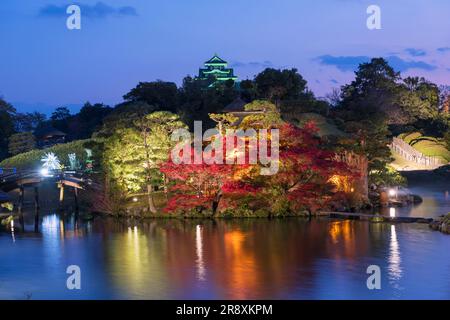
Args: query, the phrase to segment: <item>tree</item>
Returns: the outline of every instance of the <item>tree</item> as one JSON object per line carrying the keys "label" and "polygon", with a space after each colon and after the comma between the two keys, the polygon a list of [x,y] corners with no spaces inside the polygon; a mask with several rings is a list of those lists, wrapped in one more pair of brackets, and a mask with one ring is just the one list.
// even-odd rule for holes
{"label": "tree", "polygon": [[[197,151],[192,147],[191,150],[191,161],[187,164],[176,164],[170,159],[161,165],[160,170],[171,180],[175,183],[171,190],[173,194],[166,207],[165,211],[186,210],[190,210],[194,209],[201,213],[206,210],[213,216],[215,216],[226,187],[233,182],[233,178],[234,166],[226,164],[207,164],[205,160],[200,164],[195,164],[193,160]],[[198,155],[202,157],[205,155]]]}
{"label": "tree", "polygon": [[8,150],[11,155],[15,155],[33,150],[36,146],[36,143],[35,138],[31,132],[24,132],[20,133],[17,133],[10,136],[9,141]]}
{"label": "tree", "polygon": [[179,98],[180,106],[178,112],[184,121],[192,130],[194,121],[202,121],[204,129],[214,127],[214,122],[207,116],[212,113],[219,113],[239,95],[234,85],[228,81],[224,83],[216,82],[213,87],[208,87],[208,81],[194,78],[188,76],[183,79],[183,84],[179,91]]}
{"label": "tree", "polygon": [[307,83],[295,68],[288,70],[289,69],[279,70],[271,68],[267,68],[255,77],[255,81],[258,94],[260,98],[270,100],[276,103],[278,105],[279,100],[298,99],[306,90],[306,85]]}
{"label": "tree", "polygon": [[443,85],[439,87],[440,95],[440,111],[445,114],[450,116],[450,86]]}
{"label": "tree", "polygon": [[86,102],[81,109],[79,113],[65,120],[59,121],[54,122],[54,126],[58,129],[68,133],[69,137],[74,140],[85,139],[90,138],[92,134],[96,131],[102,126],[104,118],[111,113],[112,109],[108,106],[101,103],[97,103],[93,104]]}
{"label": "tree", "polygon": [[66,107],[59,107],[52,113],[51,118],[51,120],[56,121],[60,121],[65,120],[70,117],[70,110]]}
{"label": "tree", "polygon": [[18,132],[22,132],[33,131],[43,126],[47,118],[45,114],[35,111],[31,113],[17,113],[14,118],[15,118],[15,125],[16,129]]}
{"label": "tree", "polygon": [[256,99],[257,99],[258,95],[256,84],[253,80],[247,80],[249,79],[245,80],[242,80],[240,83],[241,94],[241,98],[246,101],[250,102]]}
{"label": "tree", "polygon": [[422,78],[416,77],[406,77],[403,81],[399,95],[399,103],[407,117],[408,117],[405,122],[413,124],[417,123],[420,128],[424,122],[431,121],[437,117],[439,113],[440,94],[438,86]]}
{"label": "tree", "polygon": [[277,108],[274,104],[269,101],[265,100],[255,100],[244,106],[245,111],[260,112],[244,117],[239,126],[243,128],[252,128],[254,129],[259,128],[264,129],[269,128],[280,125],[282,122],[281,115]]}
{"label": "tree", "polygon": [[129,92],[122,97],[127,101],[137,101],[146,102],[147,104],[155,106],[158,110],[162,110],[174,112],[177,110],[178,102],[178,89],[175,83],[171,82],[166,82],[159,80],[154,82],[139,82],[139,84]]}
{"label": "tree", "polygon": [[0,155],[0,159],[4,159],[7,155],[8,145],[8,140],[11,135],[15,132],[15,128],[14,118],[16,111],[13,106],[1,98],[0,99]]}
{"label": "tree", "polygon": [[180,120],[178,116],[166,111],[160,111],[149,114],[142,118],[135,121],[135,125],[139,129],[142,140],[141,144],[144,150],[145,155],[144,160],[144,166],[146,175],[147,191],[149,208],[152,213],[156,213],[156,209],[153,198],[153,194],[155,182],[159,185],[162,178],[159,171],[160,164],[167,160],[168,155],[171,148],[175,144],[171,141],[170,137],[174,130],[183,128],[187,128]]}
{"label": "tree", "polygon": [[294,213],[300,210],[315,211],[319,208],[323,208],[334,200],[340,195],[340,191],[336,190],[331,180],[332,176],[346,176],[351,181],[355,175],[343,162],[338,161],[334,152],[322,148],[322,140],[316,134],[318,130],[312,122],[308,122],[304,127],[299,128],[290,124],[284,124],[280,126],[279,170],[277,174],[268,176],[257,176],[251,183],[260,190],[255,194],[258,201],[264,203],[264,207],[270,208],[273,214],[285,214]]}
{"label": "tree", "polygon": [[104,168],[107,180],[113,185],[114,189],[124,195],[132,194],[146,188],[148,199],[148,205],[151,212],[156,212],[153,197],[154,186],[161,184],[163,177],[157,169],[161,161],[166,161],[170,148],[175,144],[169,139],[172,131],[186,126],[179,120],[179,117],[169,112],[160,111],[138,117],[135,113],[121,113],[123,121],[113,122],[108,119],[103,132],[96,133],[97,138],[102,140],[101,147],[103,156],[101,160]]}
{"label": "tree", "polygon": [[390,151],[388,147],[390,140],[390,132],[387,124],[392,124],[405,119],[405,114],[398,105],[398,98],[400,74],[390,67],[384,59],[380,58],[374,58],[368,63],[361,64],[355,74],[355,80],[349,84],[342,87],[341,100],[337,107],[333,111],[336,116],[344,120],[343,129],[348,133],[354,142],[346,145],[353,145],[352,150],[356,152],[367,156],[369,163],[369,172],[382,170],[386,170],[386,164],[391,161]]}
{"label": "tree", "polygon": [[[269,176],[260,174],[261,164],[231,164],[212,162],[207,158],[216,156],[212,153],[202,153],[203,162],[196,164],[193,160],[197,151],[190,147],[190,162],[177,164],[171,158],[163,164],[160,170],[166,174],[173,182],[172,195],[166,207],[166,211],[179,210],[185,211],[193,209],[201,213],[206,210],[213,216],[217,215],[221,200],[225,199],[223,207],[237,207],[243,204],[254,209],[269,208],[271,213],[280,214],[286,214],[296,212],[300,210],[309,210],[313,211],[332,201],[340,193],[333,190],[334,186],[330,180],[333,175],[346,175],[351,178],[352,174],[346,165],[336,160],[335,153],[320,148],[321,140],[316,137],[316,129],[311,123],[301,129],[285,123],[280,128],[280,152],[278,173]],[[222,136],[222,146],[226,145],[227,136]],[[229,151],[224,149],[223,154],[226,158]],[[268,146],[272,144],[270,136]],[[181,153],[185,152],[184,148]]]}
{"label": "tree", "polygon": [[444,141],[446,144],[448,150],[450,150],[450,129],[448,129],[444,136]]}

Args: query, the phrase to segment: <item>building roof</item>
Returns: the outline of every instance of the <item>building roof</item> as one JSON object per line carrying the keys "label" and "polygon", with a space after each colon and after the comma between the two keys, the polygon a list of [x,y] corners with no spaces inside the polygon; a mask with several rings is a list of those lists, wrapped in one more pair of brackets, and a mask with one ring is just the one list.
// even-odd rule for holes
{"label": "building roof", "polygon": [[62,137],[67,135],[63,132],[54,128],[55,127],[47,126],[49,127],[40,128],[34,131],[34,134],[38,139],[52,137]]}
{"label": "building roof", "polygon": [[223,111],[224,112],[228,113],[235,112],[243,112],[245,111],[244,107],[247,103],[244,101],[239,97],[238,97],[224,108]]}
{"label": "building roof", "polygon": [[213,54],[215,55],[207,61],[206,60],[205,65],[212,64],[227,64],[227,62],[219,57],[218,56],[217,54]]}

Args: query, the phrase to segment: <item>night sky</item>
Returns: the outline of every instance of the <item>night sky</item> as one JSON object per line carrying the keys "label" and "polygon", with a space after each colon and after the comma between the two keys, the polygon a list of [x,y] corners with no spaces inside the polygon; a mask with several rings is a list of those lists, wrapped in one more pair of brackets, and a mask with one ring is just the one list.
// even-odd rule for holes
{"label": "night sky", "polygon": [[[184,76],[197,74],[199,67],[215,53],[228,61],[240,79],[251,78],[266,67],[283,68],[296,67],[308,82],[308,86],[320,97],[352,80],[356,66],[374,56],[384,56],[401,74],[422,76],[439,84],[450,84],[450,0],[322,0],[318,1],[300,0],[114,0],[72,2],[60,0],[0,0],[0,95],[22,112],[37,110],[48,114],[57,106],[69,106],[74,113],[85,101],[115,104],[122,101],[122,96],[140,81],[152,81],[158,79],[180,83]],[[66,26],[66,7],[73,3],[79,4],[82,12],[82,30],[68,30]],[[382,30],[369,30],[366,26],[367,8],[371,3],[381,6]]]}

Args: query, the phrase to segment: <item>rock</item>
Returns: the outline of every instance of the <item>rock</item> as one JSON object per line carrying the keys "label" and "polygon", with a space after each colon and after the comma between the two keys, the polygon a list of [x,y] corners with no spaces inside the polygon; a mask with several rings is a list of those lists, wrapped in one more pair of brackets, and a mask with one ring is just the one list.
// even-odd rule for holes
{"label": "rock", "polygon": [[412,194],[411,196],[412,198],[412,202],[415,204],[419,204],[423,202],[423,200],[420,196]]}
{"label": "rock", "polygon": [[441,231],[441,232],[446,234],[450,234],[450,213],[445,216],[441,217],[436,220],[432,221],[429,225],[432,230]]}

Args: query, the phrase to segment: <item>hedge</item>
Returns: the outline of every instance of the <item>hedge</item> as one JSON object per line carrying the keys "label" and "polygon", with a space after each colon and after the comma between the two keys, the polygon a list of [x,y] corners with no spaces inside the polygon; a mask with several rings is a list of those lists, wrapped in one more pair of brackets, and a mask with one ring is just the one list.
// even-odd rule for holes
{"label": "hedge", "polygon": [[53,152],[67,168],[69,164],[68,154],[72,153],[76,154],[78,160],[82,163],[86,160],[87,154],[84,145],[92,139],[87,139],[85,140],[79,140],[67,143],[62,144],[58,144],[48,148],[42,149],[38,149],[16,155],[12,157],[5,159],[0,162],[0,168],[34,169],[39,168],[41,164],[41,160],[44,155],[49,152]]}

